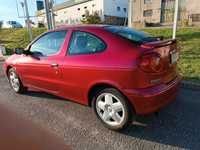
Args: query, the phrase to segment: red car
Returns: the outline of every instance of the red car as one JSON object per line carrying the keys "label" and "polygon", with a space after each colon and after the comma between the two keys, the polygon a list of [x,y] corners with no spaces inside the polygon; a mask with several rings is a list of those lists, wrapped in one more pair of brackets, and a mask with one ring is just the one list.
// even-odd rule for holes
{"label": "red car", "polygon": [[153,37],[142,32],[125,27],[102,25],[82,25],[78,26],[64,26],[43,34],[34,40],[25,50],[17,49],[14,55],[7,59],[4,65],[4,69],[12,87],[15,92],[20,93],[27,91],[27,88],[32,88],[63,97],[81,104],[92,106],[98,118],[110,129],[117,130],[124,128],[132,119],[137,114],[141,115],[156,112],[163,107],[175,99],[181,78],[177,69],[177,64],[179,52],[176,40],[164,40],[157,37]]}

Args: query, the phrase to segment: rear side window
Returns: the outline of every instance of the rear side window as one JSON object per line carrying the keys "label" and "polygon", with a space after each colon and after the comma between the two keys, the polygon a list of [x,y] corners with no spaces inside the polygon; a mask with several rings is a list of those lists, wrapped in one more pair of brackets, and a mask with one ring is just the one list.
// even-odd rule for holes
{"label": "rear side window", "polygon": [[142,44],[148,42],[156,41],[158,40],[157,37],[153,37],[143,32],[139,31],[137,31],[133,29],[127,27],[113,26],[107,26],[103,28],[107,29],[106,30],[110,32],[118,35],[134,42],[138,44]]}
{"label": "rear side window", "polygon": [[42,56],[48,56],[53,55],[58,53],[61,47],[64,42],[67,32],[68,31],[59,31],[57,32],[50,32],[46,34],[40,38],[34,43],[32,45],[30,51],[31,53],[36,54],[36,53],[41,55]]}
{"label": "rear side window", "polygon": [[90,33],[86,32],[78,31],[76,31],[72,33],[72,35],[68,51],[68,54],[72,55],[81,54],[90,54],[100,52],[106,49],[106,45],[101,39],[94,35]]}

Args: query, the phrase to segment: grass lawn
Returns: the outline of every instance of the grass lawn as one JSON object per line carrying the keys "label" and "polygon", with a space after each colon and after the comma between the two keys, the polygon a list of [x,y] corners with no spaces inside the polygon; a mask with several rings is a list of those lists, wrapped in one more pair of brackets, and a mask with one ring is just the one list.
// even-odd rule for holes
{"label": "grass lawn", "polygon": [[[199,82],[200,84],[200,28],[180,28],[182,29],[178,29],[177,36],[177,37],[182,48],[181,51],[179,65],[180,70],[183,75],[184,79],[189,80],[195,82]],[[14,48],[25,47],[29,44],[28,35],[25,29],[3,29],[1,30],[0,31],[0,44],[4,44],[6,46],[8,53],[12,53]],[[171,38],[172,33],[172,29],[164,29],[157,28],[153,29],[144,29],[143,31],[150,33],[151,35],[158,36],[163,36],[166,38]],[[33,37],[35,37],[47,30],[45,28],[41,28],[39,29],[33,29]]]}
{"label": "grass lawn", "polygon": [[[0,44],[2,44],[6,47],[8,55],[13,53],[13,50],[16,48],[25,48],[29,43],[29,36],[27,32],[27,29],[23,28],[21,29],[0,29]],[[33,29],[33,38],[34,38],[40,34],[46,31],[46,29],[44,28],[37,28]]]}

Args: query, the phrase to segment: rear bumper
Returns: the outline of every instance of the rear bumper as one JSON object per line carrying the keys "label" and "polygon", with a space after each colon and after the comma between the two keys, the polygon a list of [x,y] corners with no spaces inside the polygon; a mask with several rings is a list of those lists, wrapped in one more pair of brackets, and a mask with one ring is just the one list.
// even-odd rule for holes
{"label": "rear bumper", "polygon": [[157,86],[149,88],[143,89],[131,89],[125,90],[125,92],[135,109],[136,113],[140,115],[149,114],[157,111],[171,102],[174,101],[178,92],[179,86],[181,80],[181,76],[178,76],[177,78],[172,81],[168,84],[164,84]]}

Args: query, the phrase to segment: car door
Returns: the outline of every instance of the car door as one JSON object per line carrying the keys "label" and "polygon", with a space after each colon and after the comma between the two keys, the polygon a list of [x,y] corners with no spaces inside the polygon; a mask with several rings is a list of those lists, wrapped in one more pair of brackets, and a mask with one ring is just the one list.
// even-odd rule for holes
{"label": "car door", "polygon": [[97,36],[89,32],[86,32],[78,30],[74,30],[71,35],[71,39],[69,41],[67,53],[62,62],[62,74],[63,72],[62,80],[63,86],[62,90],[63,96],[69,99],[76,100],[80,103],[83,103],[85,94],[86,94],[87,84],[92,81],[94,76],[91,74],[93,74],[96,67],[96,65],[99,61],[98,60],[99,57],[103,57],[103,56],[102,52],[106,49],[106,45],[104,41]]}
{"label": "car door", "polygon": [[60,53],[62,49],[65,39],[67,32],[68,31],[57,31],[55,32],[49,32],[45,34],[42,36],[31,45],[28,51],[28,55],[24,55],[22,59],[18,62],[19,64],[18,65],[20,69],[20,73],[22,76],[24,84],[28,86],[29,87],[37,88],[48,92],[55,93],[59,92],[60,87],[59,83],[61,75],[61,71],[60,67],[61,59]]}

